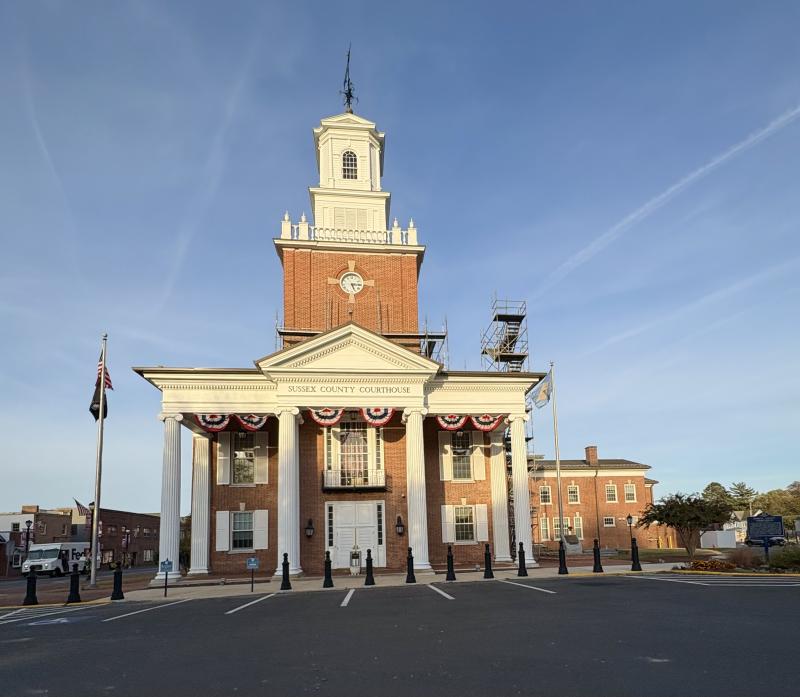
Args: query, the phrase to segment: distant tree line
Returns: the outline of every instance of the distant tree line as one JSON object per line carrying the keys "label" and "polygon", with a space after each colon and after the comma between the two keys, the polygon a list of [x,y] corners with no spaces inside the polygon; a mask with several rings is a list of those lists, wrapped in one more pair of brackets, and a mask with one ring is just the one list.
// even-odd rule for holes
{"label": "distant tree line", "polygon": [[724,504],[734,510],[743,510],[749,513],[760,510],[767,514],[783,516],[786,527],[793,527],[796,518],[800,518],[800,481],[794,481],[783,489],[775,489],[760,493],[743,482],[736,482],[727,488],[718,482],[711,482],[704,489],[701,495],[704,500]]}

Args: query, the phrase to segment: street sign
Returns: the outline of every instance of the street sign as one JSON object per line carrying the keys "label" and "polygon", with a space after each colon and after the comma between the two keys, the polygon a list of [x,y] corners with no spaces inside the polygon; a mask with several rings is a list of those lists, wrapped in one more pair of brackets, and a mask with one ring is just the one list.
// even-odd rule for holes
{"label": "street sign", "polygon": [[258,559],[254,557],[251,557],[246,559],[246,568],[249,570],[257,570],[259,567],[259,563]]}
{"label": "street sign", "polygon": [[765,539],[784,536],[784,528],[782,516],[759,515],[747,517],[747,536],[750,540]]}
{"label": "street sign", "polygon": [[160,562],[160,572],[165,573],[169,573],[173,571],[173,562],[169,560],[165,560]]}

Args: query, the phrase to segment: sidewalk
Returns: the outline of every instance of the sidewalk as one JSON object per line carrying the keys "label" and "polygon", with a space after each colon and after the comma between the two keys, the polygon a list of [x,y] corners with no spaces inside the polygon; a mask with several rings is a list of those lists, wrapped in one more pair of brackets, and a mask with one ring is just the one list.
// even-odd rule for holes
{"label": "sidewalk", "polygon": [[[167,600],[198,599],[245,596],[251,595],[249,582],[230,584],[215,583],[209,578],[210,585],[177,584],[169,587]],[[364,587],[364,575],[356,576],[333,576],[334,589],[322,589],[323,577],[291,578],[292,592],[338,591]],[[557,567],[542,567],[528,570],[527,580],[555,579],[586,575],[598,578],[605,576],[634,573],[627,567],[613,566],[603,574],[592,574],[592,565],[571,567],[568,576],[559,576]],[[164,599],[163,587],[124,592],[126,601],[152,601]],[[405,586],[406,574],[381,574],[375,576],[376,583],[375,588]],[[280,593],[281,577],[273,577],[267,581],[256,581],[254,594]],[[415,575],[418,584],[445,583],[445,574],[417,571]],[[483,581],[482,571],[457,572],[457,579],[454,583]],[[495,580],[526,580],[516,575],[516,570],[504,569],[495,571]],[[657,572],[671,570],[675,563],[643,564],[643,572]]]}

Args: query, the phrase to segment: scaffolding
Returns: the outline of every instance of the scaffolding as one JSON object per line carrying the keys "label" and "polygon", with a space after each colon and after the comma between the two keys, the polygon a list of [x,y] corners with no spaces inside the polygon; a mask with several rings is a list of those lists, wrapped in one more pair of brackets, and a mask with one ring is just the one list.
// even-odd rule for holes
{"label": "scaffolding", "polygon": [[509,372],[522,372],[527,370],[529,362],[527,324],[527,305],[525,301],[500,300],[495,297],[492,304],[492,320],[488,328],[481,333],[481,355],[483,367],[488,371]]}

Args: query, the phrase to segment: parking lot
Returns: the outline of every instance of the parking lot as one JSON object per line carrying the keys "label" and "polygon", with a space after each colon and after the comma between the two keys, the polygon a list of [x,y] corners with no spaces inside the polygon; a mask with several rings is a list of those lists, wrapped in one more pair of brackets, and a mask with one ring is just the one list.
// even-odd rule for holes
{"label": "parking lot", "polygon": [[29,608],[0,614],[0,695],[148,694],[215,695],[267,693],[341,695],[481,695],[496,694],[591,695],[796,695],[796,645],[800,615],[800,579],[643,574],[638,576],[576,577],[423,584],[384,588],[335,589],[304,593],[257,592],[251,596],[94,604],[71,608]]}

